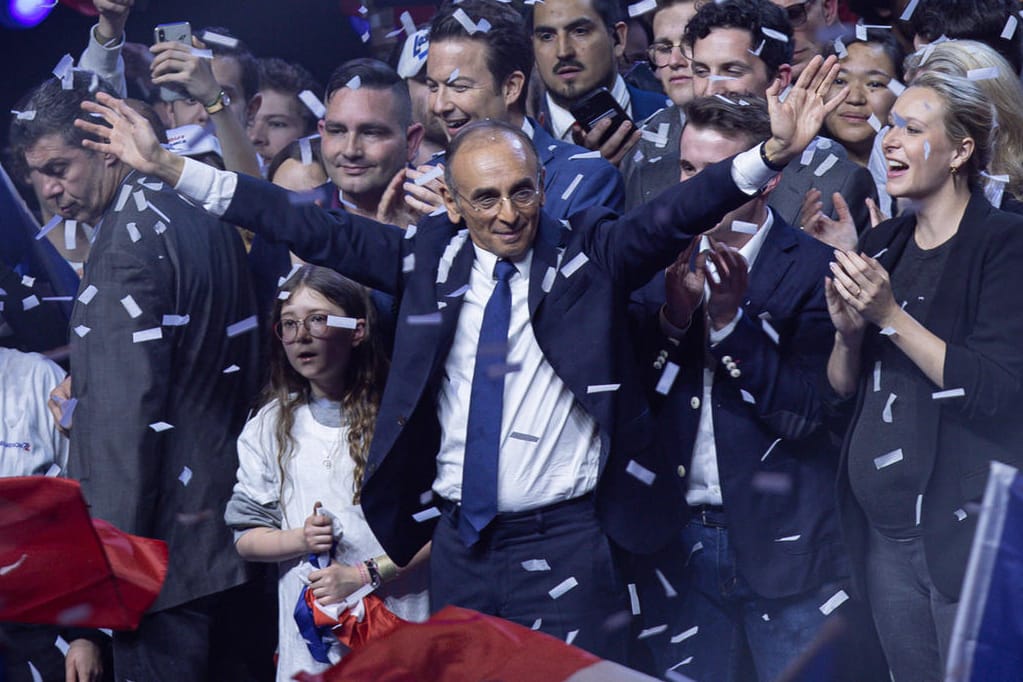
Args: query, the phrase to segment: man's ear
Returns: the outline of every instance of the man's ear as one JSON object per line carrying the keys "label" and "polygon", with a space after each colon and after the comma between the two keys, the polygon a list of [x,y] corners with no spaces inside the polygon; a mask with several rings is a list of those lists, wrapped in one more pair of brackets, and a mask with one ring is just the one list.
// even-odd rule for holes
{"label": "man's ear", "polygon": [[368,339],[368,332],[365,318],[358,318],[356,321],[356,326],[353,331],[351,343],[352,347],[353,348],[357,347]]}
{"label": "man's ear", "polygon": [[611,36],[613,43],[613,48],[615,57],[620,59],[624,53],[627,40],[628,26],[625,22],[616,22],[612,28],[611,32]]}
{"label": "man's ear", "polygon": [[835,23],[838,17],[838,0],[822,0],[822,10],[825,22],[825,24],[829,26]]}
{"label": "man's ear", "polygon": [[525,75],[520,71],[516,70],[507,76],[502,87],[502,95],[506,109],[512,109],[517,105],[523,89],[526,85]]}
{"label": "man's ear", "polygon": [[419,148],[425,135],[425,128],[420,122],[414,122],[406,129],[407,151],[407,161],[410,163],[414,162],[418,155]]}
{"label": "man's ear", "polygon": [[244,127],[248,127],[253,122],[262,102],[262,95],[258,93],[252,97],[252,98],[246,106],[245,115],[245,121],[242,122]]}
{"label": "man's ear", "polygon": [[441,194],[448,216],[452,223],[456,224],[460,222],[462,218],[462,214],[455,197],[454,191],[445,181],[440,187]]}
{"label": "man's ear", "polygon": [[783,64],[778,67],[775,78],[781,81],[782,90],[791,84],[792,78],[792,69],[790,64]]}

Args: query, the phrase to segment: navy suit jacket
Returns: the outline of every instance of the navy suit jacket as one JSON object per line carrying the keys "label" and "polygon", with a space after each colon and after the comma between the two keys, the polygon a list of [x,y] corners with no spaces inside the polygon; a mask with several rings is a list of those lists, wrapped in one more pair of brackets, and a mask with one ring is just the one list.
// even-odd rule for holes
{"label": "navy suit jacket", "polygon": [[[626,322],[628,294],[665,266],[693,235],[714,225],[725,212],[750,200],[731,179],[731,160],[726,160],[622,218],[601,207],[573,216],[570,230],[543,214],[532,252],[529,304],[534,335],[548,362],[599,427],[601,445],[600,472],[594,499],[599,520],[609,537],[630,551],[652,551],[668,540],[681,506],[677,487],[664,470],[665,462],[652,448],[652,423]],[[395,295],[400,300],[394,354],[368,459],[361,499],[366,518],[387,553],[399,564],[406,564],[431,538],[435,521],[428,520],[440,433],[436,397],[445,359],[455,334],[464,286],[468,283],[474,254],[468,233],[443,215],[423,220],[413,233],[343,213],[290,202],[288,192],[257,179],[239,175],[237,188],[224,219],[285,242],[304,260],[332,267],[367,286]],[[402,268],[409,254],[415,254],[413,269]],[[592,391],[600,385],[616,385],[616,390]]]}
{"label": "navy suit jacket", "polygon": [[[658,438],[671,459],[673,476],[683,495],[687,489],[703,394],[703,374],[707,353],[714,358],[715,372],[712,393],[716,453],[729,537],[742,575],[760,596],[777,599],[802,593],[848,575],[833,498],[839,451],[825,427],[823,403],[826,365],[834,333],[824,297],[824,284],[832,249],[788,225],[776,215],[751,272],[742,317],[733,332],[716,346],[708,347],[702,307],[694,314],[692,324],[677,347],[659,332],[658,312],[664,300],[664,273],[633,296],[644,308],[646,320],[646,367],[648,387],[655,387],[669,361],[681,367],[667,397],[652,391]],[[762,323],[764,319],[778,335],[776,344]],[[736,364],[736,377],[727,366],[729,360]]]}

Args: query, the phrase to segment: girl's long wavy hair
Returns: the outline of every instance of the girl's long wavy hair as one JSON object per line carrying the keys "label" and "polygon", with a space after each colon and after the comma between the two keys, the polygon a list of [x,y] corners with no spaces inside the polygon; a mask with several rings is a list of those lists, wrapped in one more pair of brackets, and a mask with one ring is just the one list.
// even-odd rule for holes
{"label": "girl's long wavy hair", "polygon": [[[353,503],[358,504],[370,444],[388,366],[388,362],[375,333],[375,312],[366,289],[330,269],[306,265],[298,269],[280,288],[280,292],[292,293],[304,287],[316,292],[344,310],[347,316],[366,319],[365,340],[352,350],[345,378],[346,391],[341,402],[341,421],[349,426],[348,441],[350,455],[355,464],[353,476]],[[281,342],[274,336],[272,331],[280,320],[284,301],[277,297],[271,316],[271,340],[269,355],[270,377],[262,398],[263,405],[277,399],[279,406],[279,417],[274,428],[282,499],[284,494],[286,462],[294,455],[295,442],[292,434],[296,410],[309,402],[311,395],[310,383],[291,366]]]}

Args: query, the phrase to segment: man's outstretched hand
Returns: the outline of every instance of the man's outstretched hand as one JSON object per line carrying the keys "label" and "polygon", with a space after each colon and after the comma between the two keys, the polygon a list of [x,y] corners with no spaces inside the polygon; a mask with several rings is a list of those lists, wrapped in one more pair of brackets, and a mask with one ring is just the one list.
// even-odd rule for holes
{"label": "man's outstretched hand", "polygon": [[[172,185],[176,185],[184,167],[184,160],[161,146],[151,126],[147,120],[123,101],[103,93],[97,93],[97,102],[85,101],[81,106],[90,116],[75,120],[76,127],[99,138],[101,141],[83,140],[83,146],[87,149],[116,156],[119,160],[145,174],[155,176]],[[110,127],[94,122],[89,118],[99,118],[105,121]]]}
{"label": "man's outstretched hand", "polygon": [[786,165],[810,143],[818,132],[826,116],[844,101],[849,91],[848,86],[844,87],[829,100],[825,99],[839,70],[838,58],[830,55],[826,60],[816,55],[806,67],[783,101],[781,101],[782,88],[780,80],[776,80],[766,92],[771,122],[772,136],[765,144],[764,150],[771,163],[780,166]]}

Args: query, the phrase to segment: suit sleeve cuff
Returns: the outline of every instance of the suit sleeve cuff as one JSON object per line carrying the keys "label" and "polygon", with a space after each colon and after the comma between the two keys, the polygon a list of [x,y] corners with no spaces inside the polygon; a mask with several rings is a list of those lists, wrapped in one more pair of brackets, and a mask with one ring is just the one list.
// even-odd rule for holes
{"label": "suit sleeve cuff", "polygon": [[743,193],[752,196],[756,194],[778,173],[767,166],[761,158],[758,144],[751,149],[739,154],[734,158],[731,171],[732,179]]}
{"label": "suit sleeve cuff", "polygon": [[200,203],[206,211],[218,217],[223,216],[232,200],[237,186],[237,173],[219,170],[201,162],[186,157],[180,178],[175,186],[175,190],[196,202]]}
{"label": "suit sleeve cuff", "polygon": [[709,332],[709,340],[711,347],[715,346],[726,339],[735,329],[743,315],[743,309],[739,308],[734,318],[726,326],[719,330],[715,330],[711,325]]}

